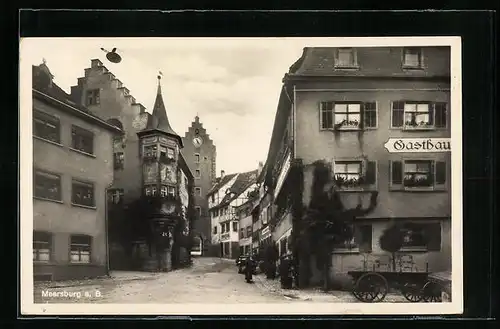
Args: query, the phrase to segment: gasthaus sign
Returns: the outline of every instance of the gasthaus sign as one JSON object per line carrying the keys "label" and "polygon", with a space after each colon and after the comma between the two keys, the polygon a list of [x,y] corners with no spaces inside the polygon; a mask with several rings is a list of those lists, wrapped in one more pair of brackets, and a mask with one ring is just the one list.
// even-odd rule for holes
{"label": "gasthaus sign", "polygon": [[451,138],[390,138],[383,146],[391,153],[423,153],[446,152],[451,152]]}

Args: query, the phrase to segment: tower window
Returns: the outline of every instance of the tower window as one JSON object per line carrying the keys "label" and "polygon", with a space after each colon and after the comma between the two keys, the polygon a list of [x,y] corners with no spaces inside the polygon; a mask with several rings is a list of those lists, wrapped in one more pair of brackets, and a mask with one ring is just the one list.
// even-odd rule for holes
{"label": "tower window", "polygon": [[196,178],[200,178],[201,176],[201,172],[198,168],[196,171],[195,169],[195,176]]}
{"label": "tower window", "polygon": [[195,187],[195,193],[197,196],[201,196],[202,195],[201,188],[202,187]]}
{"label": "tower window", "polygon": [[200,161],[200,154],[195,154],[195,163],[199,163]]}

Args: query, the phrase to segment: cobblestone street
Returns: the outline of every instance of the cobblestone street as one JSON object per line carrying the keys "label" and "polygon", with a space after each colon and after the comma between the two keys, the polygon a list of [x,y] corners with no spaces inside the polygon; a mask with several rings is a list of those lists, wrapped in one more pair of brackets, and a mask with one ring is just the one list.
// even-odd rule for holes
{"label": "cobblestone street", "polygon": [[[216,258],[196,258],[191,268],[164,273],[132,272],[111,272],[111,278],[47,283],[36,283],[34,290],[34,303],[131,303],[135,304],[152,303],[262,303],[291,303],[295,302],[346,303],[356,302],[355,298],[348,292],[336,291],[328,293],[324,293],[316,289],[304,290],[285,290],[280,288],[279,280],[267,280],[263,274],[254,277],[255,284],[246,284],[243,274],[238,274],[233,260],[223,260]],[[387,295],[386,302],[405,302],[404,297],[396,295]]]}

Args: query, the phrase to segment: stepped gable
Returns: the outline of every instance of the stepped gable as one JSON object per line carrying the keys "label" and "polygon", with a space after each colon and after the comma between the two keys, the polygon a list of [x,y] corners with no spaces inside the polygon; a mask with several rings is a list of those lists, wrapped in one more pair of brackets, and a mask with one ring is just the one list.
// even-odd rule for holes
{"label": "stepped gable", "polygon": [[110,71],[107,69],[99,59],[91,59],[91,68],[84,68],[84,77],[77,78],[77,86],[71,86],[71,95],[69,96],[72,101],[80,104],[82,97],[82,93],[84,89],[86,79],[87,79],[91,71],[95,71],[105,76],[107,76],[110,83],[116,85],[116,89],[121,92],[124,97],[128,100],[129,104],[133,107],[138,107],[138,113],[144,113],[146,107],[136,101],[135,97],[130,94],[130,90],[124,86],[122,82]]}
{"label": "stepped gable", "polygon": [[140,133],[151,131],[160,131],[177,139],[181,147],[183,146],[182,138],[173,130],[169,122],[164,103],[161,90],[161,86],[160,82],[161,80],[161,76],[158,76],[158,82],[157,93],[151,117],[150,115],[145,129]]}

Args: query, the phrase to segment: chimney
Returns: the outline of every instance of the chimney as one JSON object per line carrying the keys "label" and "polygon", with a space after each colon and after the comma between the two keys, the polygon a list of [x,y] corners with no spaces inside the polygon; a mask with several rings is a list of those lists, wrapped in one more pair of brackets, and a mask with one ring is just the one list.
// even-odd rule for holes
{"label": "chimney", "polygon": [[221,170],[221,176],[220,174],[221,178],[220,176],[221,179],[224,178],[225,174],[225,171],[223,170]]}

